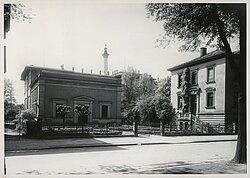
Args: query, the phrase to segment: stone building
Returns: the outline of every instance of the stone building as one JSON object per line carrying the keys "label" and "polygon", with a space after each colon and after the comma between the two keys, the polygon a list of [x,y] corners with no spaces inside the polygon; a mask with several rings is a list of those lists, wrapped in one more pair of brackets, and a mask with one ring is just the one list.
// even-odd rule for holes
{"label": "stone building", "polygon": [[25,81],[25,99],[24,101],[25,109],[33,108],[39,118],[40,118],[45,122],[58,123],[63,121],[57,117],[56,109],[57,105],[65,104],[71,107],[71,111],[66,117],[66,123],[78,123],[78,118],[74,110],[75,105],[82,104],[89,105],[91,113],[88,119],[89,123],[121,123],[121,89],[122,91],[121,79],[107,75],[100,75],[83,73],[65,70],[63,69],[56,69],[32,66],[26,66],[21,75],[21,80]]}
{"label": "stone building", "polygon": [[[171,73],[171,100],[173,107],[180,111],[182,107],[181,86],[181,80],[183,69],[190,68],[190,82],[191,86],[189,90],[189,113],[197,119],[202,121],[204,123],[208,123],[211,125],[216,125],[225,126],[225,131],[237,128],[237,117],[238,95],[238,85],[234,81],[234,77],[227,60],[226,61],[226,56],[225,51],[219,50],[214,51],[209,53],[206,52],[206,48],[201,48],[201,53],[200,57],[194,59],[182,64],[173,67],[168,69]],[[187,128],[191,123],[190,119],[179,118],[179,124],[183,128]],[[234,54],[236,63],[240,52],[235,52]]]}

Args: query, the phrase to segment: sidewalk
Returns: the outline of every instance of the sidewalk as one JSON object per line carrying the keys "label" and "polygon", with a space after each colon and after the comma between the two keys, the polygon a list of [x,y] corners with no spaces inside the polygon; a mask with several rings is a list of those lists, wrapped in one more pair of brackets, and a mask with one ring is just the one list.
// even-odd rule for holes
{"label": "sidewalk", "polygon": [[210,142],[229,141],[237,141],[237,135],[203,136],[171,136],[171,137],[151,135],[139,135],[139,137],[120,137],[98,138],[78,138],[56,139],[33,139],[21,138],[21,140],[5,140],[5,152],[11,152],[25,150],[39,150],[48,149],[69,148],[93,147],[117,146],[125,146],[140,145],[163,144],[175,144],[198,143]]}

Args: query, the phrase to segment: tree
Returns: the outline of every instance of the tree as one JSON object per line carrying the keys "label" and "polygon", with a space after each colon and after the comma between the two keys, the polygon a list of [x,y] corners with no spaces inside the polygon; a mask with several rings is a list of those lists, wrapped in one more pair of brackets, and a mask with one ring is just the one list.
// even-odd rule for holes
{"label": "tree", "polygon": [[153,123],[157,123],[158,121],[155,109],[154,103],[151,101],[154,99],[154,95],[146,97],[145,96],[140,98],[141,99],[137,101],[136,106],[139,112],[141,119],[141,120],[143,123],[147,123],[151,125]]}
{"label": "tree", "polygon": [[138,124],[141,120],[139,109],[138,110],[137,106],[132,107],[134,108],[129,109],[128,113],[128,117],[133,123],[133,131],[135,136],[138,136]]}
{"label": "tree", "polygon": [[56,110],[56,114],[63,119],[63,129],[65,126],[65,117],[70,111],[71,107],[64,104],[65,105],[57,105]]}
{"label": "tree", "polygon": [[124,72],[122,76],[123,87],[122,96],[122,107],[124,111],[131,109],[134,105],[136,101],[140,95],[139,88],[139,80],[140,74],[136,72],[136,70],[131,67],[127,69],[128,70]]}
{"label": "tree", "polygon": [[175,113],[175,111],[169,99],[165,97],[160,97],[160,96],[156,98],[155,97],[155,101],[154,99],[156,113],[160,122],[161,126],[160,124],[161,135],[165,134],[164,133],[165,128],[165,124],[168,123],[170,127],[170,131],[171,130],[172,122],[172,118],[174,117]]}
{"label": "tree", "polygon": [[156,88],[157,88],[155,92],[156,93],[159,95],[162,95],[162,97],[165,97],[169,99],[170,101],[171,99],[171,77],[166,77],[168,78],[161,79],[158,83]]}
{"label": "tree", "polygon": [[15,94],[15,90],[11,81],[10,80],[5,78],[4,81],[4,109],[5,119],[14,119],[16,115],[18,112],[16,105],[17,104],[16,100],[14,96]]}
{"label": "tree", "polygon": [[[149,16],[153,17],[155,21],[163,21],[165,25],[163,25],[165,34],[164,34],[162,39],[158,39],[159,44],[165,46],[169,44],[172,40],[177,39],[185,42],[185,44],[180,47],[181,50],[188,51],[186,50],[195,51],[206,39],[206,46],[217,46],[225,49],[226,55],[226,59],[230,66],[235,76],[235,81],[238,82],[240,90],[239,93],[239,104],[238,109],[239,113],[238,122],[238,139],[236,152],[234,160],[239,163],[246,163],[246,85],[246,4],[224,4],[188,3],[178,4],[160,3],[150,3],[146,5],[146,7]],[[240,64],[236,66],[229,41],[229,39],[239,36],[240,46]]]}
{"label": "tree", "polygon": [[[7,3],[9,4],[4,4],[4,32],[7,33],[10,29],[10,20],[15,18],[16,22],[28,21],[30,22],[31,18],[32,20],[31,14],[25,12],[25,5],[18,3],[20,4],[11,4]],[[33,15],[34,17],[34,14]]]}
{"label": "tree", "polygon": [[83,104],[81,105],[77,105],[75,106],[75,110],[73,110],[77,113],[79,121],[82,126],[82,133],[84,133],[84,127],[88,122],[88,116],[91,114],[90,109],[88,105]]}
{"label": "tree", "polygon": [[165,127],[166,122],[170,126],[170,130],[172,130],[172,126],[173,118],[175,114],[175,111],[172,106],[171,101],[171,79],[169,76],[168,78],[161,80],[156,91],[156,93],[152,102],[154,104],[157,117],[160,121],[160,125],[161,135],[165,134],[164,133]]}
{"label": "tree", "polygon": [[152,95],[153,92],[154,94],[155,87],[156,85],[154,80],[151,75],[150,75],[146,73],[145,73],[141,75],[139,81],[139,88],[140,96],[148,96]]}

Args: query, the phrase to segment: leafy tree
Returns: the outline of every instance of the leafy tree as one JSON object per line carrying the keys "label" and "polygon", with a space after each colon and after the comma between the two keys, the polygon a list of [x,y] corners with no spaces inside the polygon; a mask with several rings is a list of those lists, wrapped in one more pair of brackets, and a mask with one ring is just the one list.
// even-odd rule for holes
{"label": "leafy tree", "polygon": [[154,94],[155,87],[156,85],[154,80],[151,75],[150,75],[146,73],[145,73],[141,75],[139,81],[139,88],[140,96],[148,96],[152,95],[153,92]]}
{"label": "leafy tree", "polygon": [[5,119],[12,119],[10,118],[14,119],[19,110],[17,110],[18,108],[17,106],[16,108],[17,102],[14,96],[15,94],[15,90],[12,83],[10,79],[6,79],[5,77],[4,82],[4,109]]}
{"label": "leafy tree", "polygon": [[[163,21],[164,33],[163,38],[158,40],[159,44],[165,46],[175,39],[185,41],[185,44],[180,47],[181,50],[188,51],[186,50],[194,51],[201,45],[203,41],[206,41],[206,46],[217,46],[225,49],[226,53],[226,58],[234,74],[235,78],[239,85],[240,90],[239,95],[239,102],[238,109],[239,113],[238,122],[239,120],[238,129],[238,139],[236,152],[234,160],[239,163],[246,163],[246,89],[246,4],[217,4],[213,3],[209,4],[205,3],[184,3],[180,4],[162,3],[150,3],[146,5],[146,7],[149,16],[153,17],[155,21]],[[240,59],[239,66],[235,63],[229,40],[239,36],[240,48]]]}
{"label": "leafy tree", "polygon": [[127,69],[128,70],[124,72],[122,76],[123,87],[122,98],[122,106],[123,110],[127,110],[131,109],[134,105],[136,101],[140,95],[139,86],[139,80],[140,74],[136,72],[136,70],[131,67]]}
{"label": "leafy tree", "polygon": [[138,124],[141,120],[140,114],[139,110],[137,106],[132,107],[134,108],[129,109],[128,113],[128,117],[133,123],[133,127],[134,135],[137,136],[138,136]]}
{"label": "leafy tree", "polygon": [[16,119],[17,117],[19,124],[20,122],[20,129],[25,127],[27,122],[30,121],[36,121],[34,120],[36,116],[36,115],[35,111],[32,109],[25,109],[27,110],[23,110],[19,112],[16,116]]}
{"label": "leafy tree", "polygon": [[15,94],[15,90],[12,83],[10,79],[6,79],[5,77],[4,82],[4,97],[5,101],[9,102],[7,103],[15,104],[16,102],[16,100],[14,96]]}
{"label": "leafy tree", "polygon": [[159,96],[154,99],[156,113],[161,124],[161,134],[163,135],[165,129],[165,124],[168,123],[170,127],[170,131],[171,130],[172,122],[172,120],[175,114],[175,111],[169,99],[168,98]]}
{"label": "leafy tree", "polygon": [[63,119],[63,129],[65,126],[65,117],[70,111],[71,107],[64,104],[62,105],[57,105],[56,110],[56,114]]}
{"label": "leafy tree", "polygon": [[[126,117],[129,111],[129,110],[133,108],[137,102],[146,103],[143,100],[153,95],[155,90],[155,86],[156,86],[154,79],[150,75],[145,73],[143,74],[139,74],[136,70],[131,67],[124,71],[124,72],[122,76],[123,87],[122,98],[122,111],[124,116]],[[129,120],[128,118],[125,119]]]}
{"label": "leafy tree", "polygon": [[140,114],[142,121],[142,122],[151,124],[153,123],[157,123],[158,121],[155,109],[154,103],[152,101],[154,98],[153,94],[152,96],[146,97],[141,97],[140,100],[137,101],[136,106]]}
{"label": "leafy tree", "polygon": [[[16,22],[21,22],[26,21],[31,22],[29,21],[33,18],[31,17],[36,15],[32,14],[32,15],[26,12],[25,11],[25,5],[18,3],[20,4],[12,4],[6,3],[8,4],[4,4],[4,32],[7,33],[10,29],[10,21],[11,19],[15,19]],[[30,8],[29,10],[31,10]]]}
{"label": "leafy tree", "polygon": [[165,97],[169,99],[170,101],[171,99],[171,77],[166,77],[168,78],[165,78],[159,81],[158,85],[157,83],[157,88],[155,92],[158,95],[162,95],[162,97]]}
{"label": "leafy tree", "polygon": [[88,122],[88,116],[91,114],[90,109],[88,105],[83,104],[81,105],[77,105],[75,106],[75,110],[73,110],[77,113],[79,121],[82,126],[82,134],[84,131],[84,127]]}

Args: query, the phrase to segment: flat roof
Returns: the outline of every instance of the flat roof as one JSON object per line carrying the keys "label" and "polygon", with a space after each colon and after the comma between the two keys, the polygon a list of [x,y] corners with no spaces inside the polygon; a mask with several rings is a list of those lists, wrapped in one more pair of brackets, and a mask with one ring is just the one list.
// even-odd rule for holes
{"label": "flat roof", "polygon": [[30,65],[31,66],[25,66],[25,67],[21,75],[21,80],[24,80],[25,78],[25,77],[30,70],[39,70],[37,71],[52,73],[50,72],[57,74],[62,74],[72,76],[81,76],[91,78],[105,79],[118,80],[120,80],[113,76],[109,76],[103,75],[93,74],[78,72],[73,71],[69,70],[61,69],[50,68],[46,67],[42,67]]}

